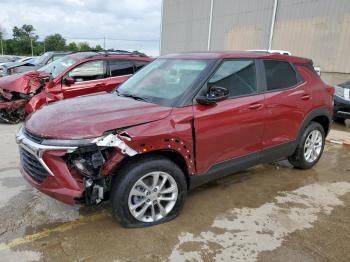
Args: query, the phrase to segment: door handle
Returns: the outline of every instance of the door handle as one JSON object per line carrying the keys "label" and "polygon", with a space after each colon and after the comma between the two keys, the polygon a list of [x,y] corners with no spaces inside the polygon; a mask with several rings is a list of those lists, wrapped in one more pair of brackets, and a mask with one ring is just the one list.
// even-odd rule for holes
{"label": "door handle", "polygon": [[257,104],[253,104],[248,107],[250,109],[255,109],[256,110],[261,108],[264,106],[262,104],[256,103]]}
{"label": "door handle", "polygon": [[312,97],[311,96],[310,94],[306,94],[302,95],[301,99],[304,100],[308,100]]}

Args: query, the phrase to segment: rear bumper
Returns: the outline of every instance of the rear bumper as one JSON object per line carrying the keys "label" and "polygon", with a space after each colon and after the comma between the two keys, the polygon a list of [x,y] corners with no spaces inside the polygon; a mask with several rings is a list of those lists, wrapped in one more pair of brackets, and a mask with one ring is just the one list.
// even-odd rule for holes
{"label": "rear bumper", "polygon": [[334,99],[334,116],[337,117],[346,119],[350,119],[350,101],[344,99],[337,96],[335,96]]}

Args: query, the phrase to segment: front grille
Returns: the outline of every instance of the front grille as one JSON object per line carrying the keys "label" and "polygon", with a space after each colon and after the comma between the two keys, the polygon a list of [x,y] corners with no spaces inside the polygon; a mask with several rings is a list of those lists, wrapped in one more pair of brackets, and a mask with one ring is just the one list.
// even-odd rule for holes
{"label": "front grille", "polygon": [[26,137],[35,142],[40,144],[43,140],[44,139],[40,137],[31,133],[31,132],[26,129],[23,129],[23,132]]}
{"label": "front grille", "polygon": [[20,157],[23,168],[25,172],[29,175],[36,181],[41,183],[42,182],[49,176],[48,172],[39,161],[37,158],[23,148],[20,148]]}

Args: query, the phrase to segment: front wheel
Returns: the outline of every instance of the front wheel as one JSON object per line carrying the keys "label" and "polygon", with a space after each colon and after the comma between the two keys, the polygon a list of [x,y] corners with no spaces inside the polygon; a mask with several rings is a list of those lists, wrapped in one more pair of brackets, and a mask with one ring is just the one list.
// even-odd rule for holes
{"label": "front wheel", "polygon": [[302,169],[308,169],[314,166],[319,160],[323,152],[324,147],[325,143],[325,132],[323,128],[319,123],[315,122],[311,122],[309,126],[305,129],[297,147],[296,150],[292,156],[288,158],[289,161],[294,167]]}
{"label": "front wheel", "polygon": [[142,159],[131,161],[117,174],[112,190],[112,206],[114,216],[121,222],[123,226],[130,227],[144,227],[162,223],[170,220],[176,217],[179,213],[185,201],[187,190],[187,186],[185,176],[179,167],[171,161],[165,158],[157,156],[149,156]]}

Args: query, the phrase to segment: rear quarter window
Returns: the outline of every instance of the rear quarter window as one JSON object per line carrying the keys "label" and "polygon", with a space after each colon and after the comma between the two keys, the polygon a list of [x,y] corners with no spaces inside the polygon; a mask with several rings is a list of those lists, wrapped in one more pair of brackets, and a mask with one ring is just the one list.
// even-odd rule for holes
{"label": "rear quarter window", "polygon": [[273,91],[277,90],[290,88],[295,86],[299,83],[299,79],[297,74],[293,67],[292,67],[290,63],[283,61],[268,60],[264,60],[263,62],[265,70],[266,82],[266,87],[267,91]]}
{"label": "rear quarter window", "polygon": [[134,67],[131,61],[127,60],[110,60],[109,63],[110,76],[113,77],[128,75],[134,74]]}

